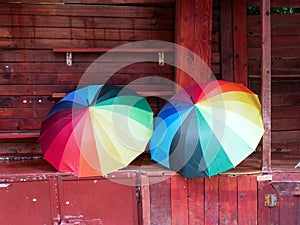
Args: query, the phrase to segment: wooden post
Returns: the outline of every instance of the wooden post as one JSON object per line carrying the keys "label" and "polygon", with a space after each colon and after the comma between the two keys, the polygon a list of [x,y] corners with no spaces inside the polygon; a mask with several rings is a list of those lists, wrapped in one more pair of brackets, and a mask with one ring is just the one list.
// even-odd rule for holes
{"label": "wooden post", "polygon": [[232,0],[221,0],[220,3],[220,25],[221,47],[221,55],[222,79],[224,80],[233,82],[234,80],[233,56],[233,15]]}
{"label": "wooden post", "polygon": [[[185,67],[182,65],[186,65],[189,67],[194,67],[195,69],[192,74],[187,74],[177,68],[176,73],[176,81],[180,87],[184,88],[189,86],[196,82],[202,82],[210,80],[211,73],[206,69],[211,67],[211,53],[212,19],[212,0],[192,0],[188,1],[180,0],[176,0],[176,42],[177,44],[186,48],[197,55],[201,58],[203,62],[207,64],[207,67],[203,68],[203,66],[197,64],[197,60],[194,60],[193,55],[187,55],[177,52],[177,62],[180,67]],[[192,80],[191,76],[196,77],[196,79]],[[202,71],[198,71],[199,67]]]}
{"label": "wooden post", "polygon": [[271,25],[270,0],[262,0],[261,3],[262,38],[262,42],[261,48],[262,52],[261,67],[261,71],[262,83],[261,87],[262,107],[263,122],[264,124],[265,132],[263,136],[262,155],[262,171],[267,172],[271,171]]}
{"label": "wooden post", "polygon": [[233,0],[233,11],[234,43],[234,82],[236,82],[241,83],[248,87],[248,64],[247,43],[247,20],[246,9],[247,3],[246,5],[246,0]]}

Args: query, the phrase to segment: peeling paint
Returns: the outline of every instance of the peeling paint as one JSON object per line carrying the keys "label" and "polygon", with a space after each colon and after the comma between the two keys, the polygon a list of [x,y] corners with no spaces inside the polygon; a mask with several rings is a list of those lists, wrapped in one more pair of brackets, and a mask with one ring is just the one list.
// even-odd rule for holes
{"label": "peeling paint", "polygon": [[0,188],[6,188],[12,184],[2,183],[1,185],[0,183]]}

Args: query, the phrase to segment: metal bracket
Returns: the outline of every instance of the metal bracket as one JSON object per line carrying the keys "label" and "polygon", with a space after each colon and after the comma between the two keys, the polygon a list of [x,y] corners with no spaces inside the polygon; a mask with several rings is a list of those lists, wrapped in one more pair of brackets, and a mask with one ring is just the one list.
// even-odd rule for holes
{"label": "metal bracket", "polygon": [[66,65],[68,66],[72,66],[72,52],[66,52]]}
{"label": "metal bracket", "polygon": [[265,206],[270,207],[275,207],[277,203],[277,195],[275,194],[265,194]]}
{"label": "metal bracket", "polygon": [[164,66],[165,61],[164,60],[164,52],[159,52],[158,54],[159,60],[158,58],[158,63],[160,66]]}

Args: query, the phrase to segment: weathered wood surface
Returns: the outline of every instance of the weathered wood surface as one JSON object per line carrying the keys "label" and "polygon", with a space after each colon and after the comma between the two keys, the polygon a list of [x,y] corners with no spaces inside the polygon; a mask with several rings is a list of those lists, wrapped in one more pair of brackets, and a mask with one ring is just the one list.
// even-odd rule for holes
{"label": "weathered wood surface", "polygon": [[[212,37],[212,18],[213,6],[211,0],[200,1],[196,0],[191,1],[190,4],[180,0],[181,1],[177,1],[176,14],[176,30],[175,39],[177,44],[186,48],[192,52],[192,55],[183,51],[178,51],[178,63],[180,67],[187,64],[190,68],[194,68],[190,75],[180,70],[176,70],[176,82],[183,88],[190,86],[196,82],[207,81],[211,79],[210,69],[211,61]],[[199,60],[195,59],[197,55],[201,59]]]}
{"label": "weathered wood surface", "polygon": [[[271,116],[272,132],[272,150],[277,148],[274,146],[287,145],[294,150],[293,143],[296,147],[300,141],[299,136],[300,129],[299,124],[300,116],[300,112],[298,108],[300,101],[299,91],[300,81],[300,51],[299,47],[300,39],[300,19],[300,14],[271,14],[270,26],[271,30],[271,55],[265,56],[265,58],[271,60],[269,67],[271,67],[271,92],[272,112]],[[260,82],[261,76],[261,70],[267,66],[261,62],[262,55],[260,43],[262,31],[262,20],[260,15],[247,15],[247,21],[248,59],[248,68],[250,84],[251,89],[260,95],[262,94],[258,85],[264,85]],[[292,7],[296,8],[300,5],[300,1],[287,1],[275,0],[271,2],[271,7]],[[247,0],[248,6],[253,6],[260,7],[260,1],[253,1]]]}
{"label": "weathered wood surface", "polygon": [[[28,4],[9,3],[0,3],[0,97],[1,101],[0,106],[0,131],[5,133],[16,132],[38,131],[42,120],[50,109],[59,100],[51,98],[53,93],[64,93],[75,90],[82,76],[91,63],[99,57],[102,53],[89,52],[73,54],[73,65],[69,67],[65,63],[65,54],[53,52],[53,48],[111,48],[132,41],[154,39],[168,41],[174,41],[174,1],[149,1],[146,5],[144,1],[99,1],[94,5],[85,4],[86,2],[77,1],[78,4],[56,4],[61,2],[52,0],[47,4],[35,4],[39,1],[25,2]],[[162,67],[155,63],[140,63],[128,66],[118,71],[112,77],[110,73],[116,64],[127,62],[126,57],[138,60],[142,58],[149,61],[157,61],[158,53],[114,53],[115,62],[111,64],[106,63],[106,67],[97,72],[86,75],[85,84],[106,82],[121,85],[126,85],[136,81],[133,86],[136,91],[149,93],[162,92],[173,92],[173,87],[156,77],[163,77],[170,80],[174,80],[173,67],[166,65]],[[156,98],[148,97],[149,102],[155,112],[160,108],[164,101]],[[173,60],[169,52],[164,55],[167,64]],[[148,76],[155,76],[151,80],[150,86],[143,78]],[[66,3],[74,3],[67,0]]]}

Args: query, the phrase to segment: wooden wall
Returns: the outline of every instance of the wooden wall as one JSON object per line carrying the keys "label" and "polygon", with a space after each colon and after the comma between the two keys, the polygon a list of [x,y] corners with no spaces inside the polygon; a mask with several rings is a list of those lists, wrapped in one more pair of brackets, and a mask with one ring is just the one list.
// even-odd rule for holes
{"label": "wooden wall", "polygon": [[[295,150],[299,149],[300,143],[300,55],[300,14],[271,14],[271,36],[272,72],[272,114],[271,118],[272,134],[272,148],[278,151],[290,149]],[[247,33],[248,55],[248,69],[249,85],[251,89],[257,93],[261,93],[261,81],[260,77],[261,67],[261,63],[260,59],[261,55],[260,43],[261,37],[261,23],[259,15],[248,15],[247,20]],[[271,7],[285,7],[300,8],[300,1],[283,1],[277,0],[272,2]],[[260,7],[260,1],[248,1],[248,6]]]}
{"label": "wooden wall", "polygon": [[[65,62],[65,53],[53,52],[53,48],[111,48],[134,41],[145,40],[160,40],[174,42],[175,26],[175,0],[127,0],[109,1],[101,0],[92,2],[84,0],[48,0],[46,4],[39,1],[26,1],[26,3],[0,3],[0,134],[21,133],[34,132],[38,134],[42,120],[53,105],[60,99],[52,98],[53,93],[69,92],[75,89],[81,77],[90,64],[102,54],[97,52],[73,53],[73,66],[67,66]],[[174,69],[168,65],[160,66],[156,63],[138,63],[120,70],[107,83],[125,85],[139,78],[154,75],[174,80]],[[219,0],[213,2],[212,45],[212,69],[216,76],[220,78],[219,13]],[[39,147],[36,139],[18,139],[0,140],[0,152],[20,153],[27,152],[34,153],[39,151]],[[174,88],[166,83],[157,82],[152,79],[152,86],[143,83],[143,81],[137,82],[137,91],[164,92],[172,92]],[[155,97],[147,97],[155,113],[163,104],[165,100]],[[126,62],[121,53],[117,57]],[[131,54],[130,57],[140,57],[136,54]],[[100,74],[105,78],[106,74]],[[152,58],[158,56],[153,54]]]}
{"label": "wooden wall", "polygon": [[[59,53],[53,52],[53,48],[113,48],[125,43],[142,40],[160,40],[174,42],[174,15],[175,5],[173,0],[139,1],[101,1],[93,1],[94,5],[89,1],[63,1],[49,0],[45,4],[38,1],[26,1],[26,3],[0,3],[0,129],[0,133],[23,132],[39,132],[41,122],[50,109],[57,100],[52,98],[53,93],[68,92],[76,89],[77,84],[87,68],[101,53],[90,52],[84,53],[73,53],[73,66],[67,66],[65,62],[65,53]],[[138,78],[151,75],[162,76],[173,81],[173,68],[167,65],[158,67],[158,63],[138,63],[123,69],[110,79],[109,83],[125,85]],[[30,147],[25,140],[20,149],[21,141],[17,139],[10,144],[6,141],[0,146],[0,151],[20,152],[25,149],[31,152],[38,151],[38,146]],[[163,84],[152,86],[146,86],[143,82],[139,82],[137,89],[141,91],[169,91],[173,88]],[[154,98],[149,97],[150,104],[157,110],[158,101]],[[120,53],[117,57],[124,61]],[[133,54],[132,57],[140,57]],[[105,77],[105,74],[99,75]]]}
{"label": "wooden wall", "polygon": [[[215,176],[208,178],[200,178],[186,179],[178,175],[171,174],[167,171],[161,174],[157,172],[146,171],[141,178],[143,186],[141,186],[141,195],[143,212],[141,216],[144,225],[157,224],[172,225],[170,224],[191,225],[197,224],[201,225],[210,224],[226,225],[230,224],[249,225],[284,224],[300,224],[299,209],[300,211],[298,187],[299,173],[274,173],[272,181],[260,180],[265,176],[258,174],[254,175],[230,174],[224,174]],[[265,195],[272,194],[276,195],[277,199],[276,205],[271,206],[265,205]]]}

